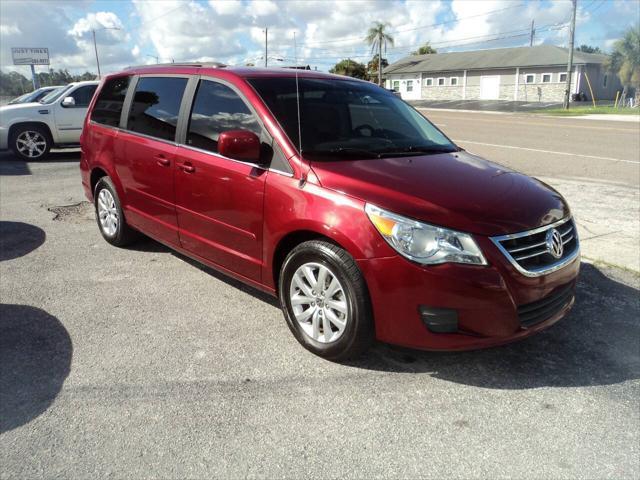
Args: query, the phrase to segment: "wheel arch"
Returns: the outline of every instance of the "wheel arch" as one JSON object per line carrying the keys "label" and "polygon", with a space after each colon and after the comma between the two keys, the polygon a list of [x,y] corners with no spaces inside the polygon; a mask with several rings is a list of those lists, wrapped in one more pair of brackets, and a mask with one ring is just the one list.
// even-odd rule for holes
{"label": "wheel arch", "polygon": [[95,167],[91,169],[90,178],[90,186],[92,195],[94,194],[96,185],[100,179],[106,176],[110,176],[108,174],[103,168],[99,167]]}

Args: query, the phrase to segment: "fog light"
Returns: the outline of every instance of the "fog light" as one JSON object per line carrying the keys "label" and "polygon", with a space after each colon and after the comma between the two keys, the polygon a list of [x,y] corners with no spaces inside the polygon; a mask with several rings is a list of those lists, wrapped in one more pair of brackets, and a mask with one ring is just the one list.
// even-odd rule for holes
{"label": "fog light", "polygon": [[434,333],[458,333],[458,318],[457,311],[452,309],[428,307],[429,306],[419,305],[419,313],[422,321],[428,329],[430,331]]}

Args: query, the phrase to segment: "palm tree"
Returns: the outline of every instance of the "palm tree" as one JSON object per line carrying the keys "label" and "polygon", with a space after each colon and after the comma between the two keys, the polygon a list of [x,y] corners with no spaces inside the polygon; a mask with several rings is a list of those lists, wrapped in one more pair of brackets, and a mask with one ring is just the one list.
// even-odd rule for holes
{"label": "palm tree", "polygon": [[[365,40],[372,48],[372,54],[377,48],[378,52],[378,58],[382,58],[382,49],[383,45],[386,54],[387,43],[393,46],[394,40],[392,36],[385,32],[386,28],[391,25],[387,23],[379,22],[374,22],[368,31]],[[382,86],[382,62],[378,62],[378,84]]]}
{"label": "palm tree", "polygon": [[636,97],[640,96],[640,25],[629,28],[622,39],[615,42],[613,51],[608,60],[607,65],[610,70],[616,72],[623,85],[623,103],[627,93],[628,87],[632,86],[636,92]]}

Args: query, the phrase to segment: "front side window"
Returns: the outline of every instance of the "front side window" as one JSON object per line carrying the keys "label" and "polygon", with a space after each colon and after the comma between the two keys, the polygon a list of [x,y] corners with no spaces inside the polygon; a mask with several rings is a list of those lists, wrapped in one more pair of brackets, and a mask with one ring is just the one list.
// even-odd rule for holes
{"label": "front side window", "polygon": [[412,92],[413,90],[413,81],[411,80],[407,80],[406,84],[407,86],[407,92]]}
{"label": "front side window", "polygon": [[138,81],[127,122],[127,129],[139,133],[162,139],[174,141],[180,106],[187,82],[187,78],[169,77],[141,77]]}
{"label": "front side window", "polygon": [[[314,160],[331,159],[398,157],[409,155],[449,152],[458,151],[457,147],[422,115],[391,92],[371,84],[349,80],[302,78],[298,79],[300,112],[300,126],[298,127],[297,93],[295,77],[282,78],[256,78],[248,80],[266,104],[296,149],[302,148],[302,155]],[[300,130],[302,135],[301,143],[298,134]]]}
{"label": "front side window", "polygon": [[220,133],[231,130],[248,130],[259,136],[261,131],[261,127],[253,114],[238,94],[226,85],[208,80],[201,80],[196,93],[190,117],[186,143],[191,146],[213,152],[218,152],[217,144]]}
{"label": "front side window", "polygon": [[74,98],[75,103],[74,107],[88,107],[89,104],[98,85],[88,85],[86,86],[80,87],[75,90],[64,97],[70,96],[70,97]]}
{"label": "front side window", "polygon": [[120,122],[120,118],[125,98],[130,82],[130,76],[113,78],[107,81],[101,90],[99,94],[91,114],[91,120],[102,124],[117,127]]}

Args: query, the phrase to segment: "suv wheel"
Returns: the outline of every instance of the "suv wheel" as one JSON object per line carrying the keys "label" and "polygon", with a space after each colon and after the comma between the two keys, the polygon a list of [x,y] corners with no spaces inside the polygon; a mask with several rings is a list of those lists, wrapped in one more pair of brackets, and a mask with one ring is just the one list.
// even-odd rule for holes
{"label": "suv wheel", "polygon": [[125,220],[120,201],[113,183],[109,177],[102,177],[98,182],[94,191],[94,202],[97,222],[101,233],[105,240],[115,246],[124,246],[132,242],[137,237],[136,232],[127,225]]}
{"label": "suv wheel", "polygon": [[374,334],[371,310],[368,293],[362,274],[352,257],[343,249],[331,243],[313,240],[300,244],[288,255],[282,267],[279,285],[280,302],[288,325],[295,337],[305,348],[318,355],[331,360],[344,360],[358,356],[369,347],[373,340]]}
{"label": "suv wheel", "polygon": [[49,134],[44,127],[36,126],[25,126],[19,128],[13,133],[11,141],[11,148],[16,156],[25,161],[42,159],[46,157],[51,147],[51,140]]}

